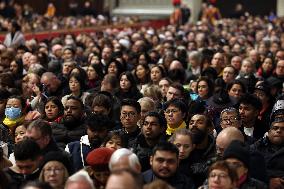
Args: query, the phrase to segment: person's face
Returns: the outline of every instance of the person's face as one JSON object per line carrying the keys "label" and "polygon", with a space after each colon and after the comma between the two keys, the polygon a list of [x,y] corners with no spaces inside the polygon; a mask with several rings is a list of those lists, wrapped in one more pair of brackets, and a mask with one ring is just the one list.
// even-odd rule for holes
{"label": "person's face", "polygon": [[164,130],[160,125],[158,120],[159,119],[153,116],[147,116],[144,121],[143,124],[142,128],[142,132],[145,138],[150,140],[153,139],[157,139],[164,131]]}
{"label": "person's face", "polygon": [[25,138],[26,134],[26,128],[22,125],[18,126],[15,130],[15,143],[17,143],[21,141]]}
{"label": "person's face", "polygon": [[10,70],[13,74],[17,74],[18,70],[18,66],[16,62],[17,61],[12,61],[10,65]]}
{"label": "person's face", "polygon": [[256,89],[254,92],[254,95],[258,98],[259,98],[262,103],[263,104],[264,104],[269,101],[269,98],[264,91]]}
{"label": "person's face", "polygon": [[45,85],[46,88],[49,93],[52,92],[54,92],[58,89],[59,85],[56,78],[46,79],[48,78],[43,78],[41,81],[41,83]]}
{"label": "person's face", "polygon": [[237,113],[235,112],[223,112],[225,113],[221,114],[220,120],[221,119],[220,125],[223,129],[231,126],[234,127],[239,128],[241,126],[239,120],[238,122]]}
{"label": "person's face", "polygon": [[169,85],[170,85],[168,81],[164,79],[162,79],[161,81],[160,79],[159,86],[160,90],[161,90],[163,98],[164,97],[166,97],[169,87]]}
{"label": "person's face", "polygon": [[229,96],[233,97],[237,99],[240,99],[243,94],[243,91],[241,85],[237,84],[234,84],[228,92]]}
{"label": "person's face", "polygon": [[150,164],[154,173],[157,177],[162,179],[166,179],[174,175],[176,172],[178,165],[178,158],[176,154],[168,151],[162,151],[158,150],[154,155],[150,157]]}
{"label": "person's face", "polygon": [[178,134],[173,142],[173,144],[175,144],[179,150],[179,160],[180,160],[188,158],[188,157],[194,148],[193,147],[192,141],[190,137],[191,136]]}
{"label": "person's face", "polygon": [[182,92],[179,90],[173,87],[169,87],[166,95],[167,101],[172,100],[170,99],[182,98]]}
{"label": "person's face", "polygon": [[30,160],[32,159],[24,160],[16,160],[16,166],[18,167],[20,175],[21,174],[28,175],[33,173],[38,167],[39,163],[40,159],[39,161],[40,158],[35,159],[37,160]]}
{"label": "person's face", "polygon": [[274,145],[279,145],[279,146],[283,145],[284,141],[284,122],[281,122],[277,123],[273,123],[268,133],[268,137],[271,143],[276,144]]}
{"label": "person's face", "polygon": [[120,88],[124,91],[126,91],[130,89],[131,85],[131,84],[126,75],[122,75],[121,79],[120,80]]}
{"label": "person's face", "polygon": [[65,62],[63,63],[62,74],[65,75],[69,75],[73,68],[74,68],[74,64],[71,62]]}
{"label": "person's face", "polygon": [[74,55],[72,51],[70,49],[66,49],[63,51],[63,55],[62,56],[64,60],[72,60]]}
{"label": "person's face", "polygon": [[165,117],[167,121],[167,123],[170,127],[175,128],[178,126],[184,121],[185,113],[184,113],[178,108],[172,105],[170,105],[165,111]]}
{"label": "person's face", "polygon": [[138,61],[139,64],[147,64],[148,62],[147,63],[146,59],[144,55],[140,55]]}
{"label": "person's face", "polygon": [[241,67],[241,71],[246,74],[252,73],[253,71],[253,66],[251,62],[244,60]]}
{"label": "person's face", "polygon": [[103,106],[94,106],[93,109],[93,113],[95,114],[104,115],[108,116],[110,112],[110,110]]}
{"label": "person's face", "polygon": [[277,62],[280,60],[284,60],[284,51],[279,51],[276,53],[275,60]]}
{"label": "person's face", "polygon": [[140,104],[141,108],[141,111],[140,115],[141,113],[141,118],[139,119],[144,120],[145,115],[149,112],[155,108],[153,107],[148,103],[144,101],[143,100]]}
{"label": "person's face", "polygon": [[280,60],[277,64],[276,66],[276,70],[275,71],[277,76],[280,77],[284,77],[284,60]]}
{"label": "person's face", "polygon": [[137,123],[140,118],[140,116],[134,107],[126,105],[124,106],[122,106],[121,110],[120,119],[122,124],[126,129],[129,128],[137,127]]}
{"label": "person's face", "polygon": [[222,170],[218,169],[215,169],[210,172],[208,180],[208,184],[210,189],[231,189],[235,188],[235,183],[233,183],[228,174],[227,171]]}
{"label": "person's face", "polygon": [[162,77],[162,73],[160,69],[158,67],[154,67],[151,69],[150,76],[150,77],[153,82],[154,83],[158,83]]}
{"label": "person's face", "polygon": [[235,77],[234,76],[234,69],[231,67],[225,67],[223,71],[223,81],[224,79],[225,83],[229,83],[233,81]]}
{"label": "person's face", "polygon": [[112,53],[112,52],[111,48],[104,48],[102,52],[102,59],[107,60],[109,59]]}
{"label": "person's face", "polygon": [[200,98],[204,99],[207,98],[208,92],[209,92],[209,88],[207,82],[205,81],[200,81],[197,86],[197,90],[198,94],[200,97]]}
{"label": "person's face", "polygon": [[108,73],[116,75],[118,70],[116,64],[114,63],[110,63],[108,67]]}
{"label": "person's face", "polygon": [[83,112],[82,108],[80,104],[77,100],[69,99],[66,103],[64,109],[64,120],[69,121],[71,121],[80,120],[83,114]]}
{"label": "person's face", "polygon": [[255,120],[258,115],[259,111],[256,110],[252,105],[248,104],[240,104],[239,108],[239,112],[241,119],[243,123],[248,123],[254,120]]}
{"label": "person's face", "polygon": [[136,69],[136,74],[138,79],[142,79],[146,78],[147,71],[146,70],[142,65],[138,65]]}
{"label": "person's face", "polygon": [[116,137],[112,137],[109,141],[108,140],[105,146],[107,148],[109,148],[115,150],[122,148],[122,142],[120,138]]}
{"label": "person's face", "polygon": [[48,120],[52,120],[58,117],[59,112],[59,108],[58,107],[54,102],[50,101],[46,103],[45,108],[45,113]]}
{"label": "person's face", "polygon": [[93,174],[96,179],[97,180],[104,185],[106,185],[108,178],[110,174],[110,172],[108,171],[94,171]]}
{"label": "person's face", "polygon": [[215,68],[220,69],[222,66],[224,62],[224,58],[222,54],[220,53],[216,53],[213,57],[212,61],[211,62],[213,68]]}
{"label": "person's face", "polygon": [[87,132],[88,138],[91,144],[92,143],[95,141],[103,141],[103,140],[107,135],[108,132],[106,128],[104,128],[97,130],[91,130],[88,128],[87,127]]}
{"label": "person's face", "polygon": [[112,93],[113,91],[113,87],[111,83],[106,79],[103,79],[101,83],[101,91],[106,91]]}
{"label": "person's face", "polygon": [[65,183],[65,179],[64,170],[65,169],[63,164],[57,161],[49,161],[49,162],[45,164],[42,171],[43,171],[43,173],[44,181],[50,184],[50,186],[54,188],[58,188],[63,187]]}
{"label": "person's face", "polygon": [[197,115],[194,115],[191,119],[189,123],[189,129],[193,132],[195,132],[197,130],[207,131],[206,120],[205,116],[203,115],[195,114]]}
{"label": "person's face", "polygon": [[13,108],[18,108],[22,109],[21,101],[18,99],[14,98],[10,98],[10,100],[9,98],[6,104],[6,108],[15,107]]}
{"label": "person's face", "polygon": [[74,77],[71,77],[69,80],[69,87],[71,92],[76,92],[80,91],[81,88],[80,85],[79,81]]}
{"label": "person's face", "polygon": [[136,184],[132,176],[131,177],[129,173],[122,173],[124,174],[116,175],[111,175],[108,180],[107,182],[106,189],[127,189],[125,188],[131,189],[136,188]]}
{"label": "person's face", "polygon": [[40,147],[40,149],[43,149],[49,144],[50,140],[49,136],[43,136],[40,130],[35,128],[30,129],[26,130],[26,137],[34,140]]}
{"label": "person's face", "polygon": [[272,59],[268,58],[266,58],[263,63],[262,65],[262,69],[266,72],[268,72],[272,71],[273,67],[273,64]]}
{"label": "person's face", "polygon": [[246,174],[247,174],[248,170],[242,162],[235,158],[228,158],[225,160],[229,165],[230,166],[236,170],[237,174],[239,179]]}
{"label": "person's face", "polygon": [[239,57],[233,57],[231,61],[231,64],[235,69],[240,70],[241,68],[241,58]]}
{"label": "person's face", "polygon": [[89,66],[87,69],[87,74],[88,80],[93,80],[97,78],[97,74],[95,70],[92,66]]}

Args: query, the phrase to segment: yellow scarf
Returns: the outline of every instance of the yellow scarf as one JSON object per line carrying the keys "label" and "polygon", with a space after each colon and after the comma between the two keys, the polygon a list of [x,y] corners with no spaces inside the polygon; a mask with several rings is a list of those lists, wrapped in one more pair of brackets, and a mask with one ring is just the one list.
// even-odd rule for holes
{"label": "yellow scarf", "polygon": [[18,125],[19,122],[23,122],[24,118],[24,116],[21,117],[15,120],[12,120],[6,117],[5,118],[3,121],[4,124],[8,127],[9,127],[10,130],[13,129],[14,125],[15,127],[17,123]]}
{"label": "yellow scarf", "polygon": [[172,135],[175,131],[182,128],[186,128],[186,123],[184,121],[176,128],[171,128],[168,124],[167,127],[166,134],[168,135]]}

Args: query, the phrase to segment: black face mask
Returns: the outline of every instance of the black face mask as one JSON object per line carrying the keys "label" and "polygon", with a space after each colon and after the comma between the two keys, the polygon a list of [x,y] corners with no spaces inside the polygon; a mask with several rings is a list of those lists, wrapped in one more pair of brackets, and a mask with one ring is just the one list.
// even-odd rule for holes
{"label": "black face mask", "polygon": [[202,143],[206,137],[207,136],[207,132],[203,130],[196,128],[195,128],[191,130],[192,134],[192,140],[194,144],[198,144],[197,145]]}

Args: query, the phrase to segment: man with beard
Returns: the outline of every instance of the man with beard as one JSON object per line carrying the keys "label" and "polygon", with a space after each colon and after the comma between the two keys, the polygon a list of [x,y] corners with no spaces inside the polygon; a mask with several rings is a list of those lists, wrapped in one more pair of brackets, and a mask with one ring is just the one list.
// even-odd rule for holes
{"label": "man with beard", "polygon": [[108,133],[108,132],[113,126],[112,122],[109,120],[108,116],[91,114],[92,115],[89,115],[86,121],[87,129],[87,135],[82,136],[80,140],[81,141],[78,141],[72,142],[66,145],[65,151],[66,151],[72,155],[72,158],[75,171],[82,169],[86,164],[86,158],[89,152],[96,148],[100,147]]}
{"label": "man with beard", "polygon": [[191,152],[190,160],[192,163],[189,170],[192,177],[196,186],[201,186],[207,177],[207,173],[209,165],[209,160],[211,160],[211,158],[215,156],[215,142],[213,136],[212,137],[214,126],[212,122],[208,116],[201,114],[195,114],[191,119],[189,123],[189,128],[192,134],[192,139],[194,144],[196,144],[196,145],[195,149]]}
{"label": "man with beard", "polygon": [[79,141],[81,137],[85,135],[86,133],[86,127],[84,123],[84,106],[83,102],[79,98],[71,96],[67,98],[67,101],[64,108],[64,115],[62,120],[60,124],[54,123],[51,124],[51,126],[55,140],[60,147],[64,148],[66,144],[67,144],[74,141]]}
{"label": "man with beard", "polygon": [[151,169],[144,172],[142,176],[143,176],[144,183],[149,183],[157,179],[160,179],[166,182],[172,186],[177,189],[193,189],[194,185],[191,179],[178,171],[179,159],[178,160],[179,153],[178,149],[174,144],[167,142],[163,142],[158,144],[154,147],[152,156],[150,157],[150,161]]}
{"label": "man with beard", "polygon": [[135,142],[133,147],[133,151],[138,157],[142,167],[142,171],[148,170],[150,168],[149,159],[150,156],[152,152],[153,147],[160,141],[165,141],[166,136],[165,135],[166,126],[166,122],[165,118],[158,113],[156,112],[150,112],[145,115],[144,121],[143,119],[142,122],[142,126],[141,131],[142,131],[138,136]]}

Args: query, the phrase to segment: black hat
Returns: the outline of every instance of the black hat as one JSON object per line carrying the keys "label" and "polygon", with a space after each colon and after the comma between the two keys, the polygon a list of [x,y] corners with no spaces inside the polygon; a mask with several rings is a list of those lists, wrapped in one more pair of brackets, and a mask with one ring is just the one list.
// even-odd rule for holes
{"label": "black hat", "polygon": [[259,90],[264,92],[267,96],[270,96],[270,92],[271,88],[267,82],[263,82],[259,83],[259,84],[255,86],[255,90]]}
{"label": "black hat", "polygon": [[224,156],[223,157],[224,159],[231,158],[235,158],[242,162],[248,169],[249,167],[250,161],[250,157],[249,148],[246,144],[240,141],[236,140],[235,140],[230,143],[230,144],[224,152]]}
{"label": "black hat", "polygon": [[51,151],[44,155],[44,158],[41,165],[41,168],[43,168],[45,164],[51,161],[57,161],[63,164],[67,170],[70,176],[71,175],[73,174],[73,167],[69,156],[64,152]]}
{"label": "black hat", "polygon": [[272,89],[272,87],[274,87],[281,88],[281,84],[282,84],[281,80],[275,77],[272,76],[268,78],[267,77],[266,81]]}

